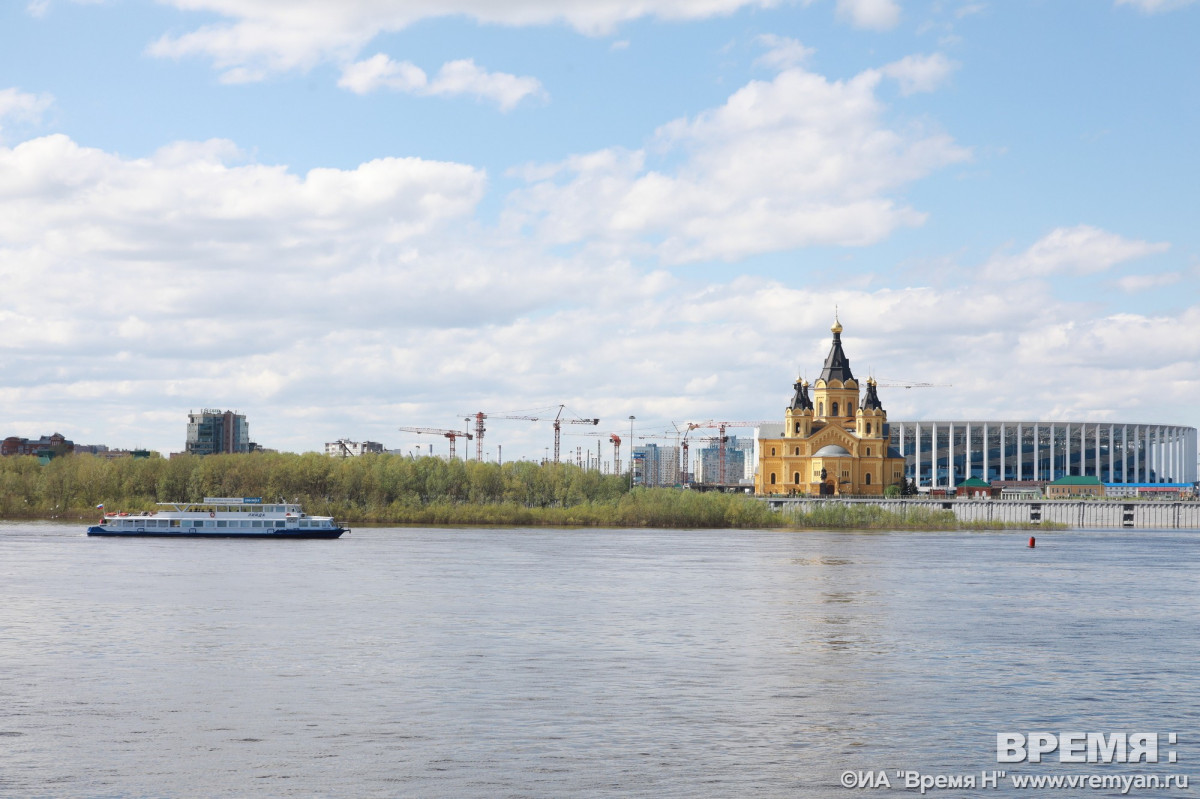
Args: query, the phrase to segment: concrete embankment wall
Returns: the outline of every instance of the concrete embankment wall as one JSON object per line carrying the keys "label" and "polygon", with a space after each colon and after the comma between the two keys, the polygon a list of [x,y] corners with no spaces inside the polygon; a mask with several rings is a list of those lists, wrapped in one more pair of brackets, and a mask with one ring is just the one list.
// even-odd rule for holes
{"label": "concrete embankment wall", "polygon": [[961,521],[997,521],[1039,524],[1043,522],[1053,522],[1075,528],[1159,528],[1168,529],[1185,528],[1200,529],[1200,502],[1160,502],[1080,501],[1063,500],[1043,501],[1012,500],[893,499],[829,499],[772,497],[766,500],[774,509],[793,508],[802,513],[825,503],[854,504],[870,504],[901,514],[908,508],[951,509]]}

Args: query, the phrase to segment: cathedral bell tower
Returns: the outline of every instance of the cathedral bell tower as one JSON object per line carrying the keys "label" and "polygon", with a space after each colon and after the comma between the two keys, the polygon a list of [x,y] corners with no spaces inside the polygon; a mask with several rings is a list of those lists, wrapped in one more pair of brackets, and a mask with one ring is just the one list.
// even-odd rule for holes
{"label": "cathedral bell tower", "polygon": [[808,394],[808,382],[799,377],[794,384],[795,394],[785,414],[784,438],[806,438],[811,435],[814,412],[814,405]]}
{"label": "cathedral bell tower", "polygon": [[878,397],[876,389],[877,383],[872,377],[867,380],[867,389],[856,415],[856,434],[862,439],[883,439],[887,415]]}
{"label": "cathedral bell tower", "polygon": [[843,351],[840,336],[843,329],[835,314],[835,322],[831,329],[833,341],[820,375],[814,385],[815,420],[832,424],[849,425],[854,424],[859,397],[859,384],[852,374],[849,362]]}

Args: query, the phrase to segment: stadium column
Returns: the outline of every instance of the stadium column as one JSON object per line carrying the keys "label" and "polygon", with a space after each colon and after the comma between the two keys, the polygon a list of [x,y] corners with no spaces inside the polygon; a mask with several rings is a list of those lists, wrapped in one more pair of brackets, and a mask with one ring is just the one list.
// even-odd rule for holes
{"label": "stadium column", "polygon": [[1149,465],[1149,469],[1151,481],[1156,482],[1161,482],[1161,467],[1159,459],[1159,442],[1158,429],[1154,428],[1149,431],[1150,447],[1150,453],[1151,457]]}
{"label": "stadium column", "polygon": [[1115,483],[1114,466],[1114,451],[1115,425],[1110,422],[1108,434],[1108,475],[1110,483]]}
{"label": "stadium column", "polygon": [[1033,481],[1039,480],[1040,464],[1040,429],[1039,424],[1035,422],[1033,432]]}
{"label": "stadium column", "polygon": [[1064,442],[1064,464],[1063,475],[1068,476],[1072,474],[1071,469],[1071,426],[1068,422],[1065,427]]}
{"label": "stadium column", "polygon": [[[1144,426],[1139,425],[1134,429],[1135,475],[1135,483],[1147,482],[1147,476],[1145,457],[1146,457],[1145,434]],[[1139,431],[1141,435],[1139,440]]]}
{"label": "stadium column", "polygon": [[964,444],[965,468],[964,479],[970,479],[972,467],[971,430],[971,426],[969,421],[965,423],[965,440]]}
{"label": "stadium column", "polygon": [[989,426],[987,422],[984,422],[983,427],[982,458],[983,481],[990,482],[989,475],[989,466],[988,462],[989,448]]}
{"label": "stadium column", "polygon": [[938,488],[937,471],[937,465],[938,461],[937,450],[937,422],[931,422],[931,490]]}
{"label": "stadium column", "polygon": [[1122,453],[1122,481],[1125,485],[1129,483],[1129,462],[1128,439],[1128,425],[1124,424],[1122,431],[1122,445],[1121,449]]}
{"label": "stadium column", "polygon": [[1023,430],[1022,425],[1019,421],[1017,425],[1016,446],[1016,456],[1017,462],[1016,477],[1017,481],[1023,481]]}
{"label": "stadium column", "polygon": [[956,485],[956,478],[954,452],[954,423],[949,421],[947,438],[948,446],[948,463],[947,490],[954,488]]}
{"label": "stadium column", "polygon": [[1006,458],[1005,425],[1002,421],[1000,425],[999,436],[1000,466],[1000,474],[1001,480],[1007,480],[1006,463]]}
{"label": "stadium column", "polygon": [[1056,456],[1055,439],[1055,428],[1054,423],[1050,423],[1049,434],[1049,471],[1047,479],[1052,482],[1055,478]]}

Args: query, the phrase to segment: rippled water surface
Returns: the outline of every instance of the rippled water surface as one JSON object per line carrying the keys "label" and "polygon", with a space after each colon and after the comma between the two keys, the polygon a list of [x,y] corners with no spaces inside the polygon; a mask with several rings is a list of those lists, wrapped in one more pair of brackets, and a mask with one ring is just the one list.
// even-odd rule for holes
{"label": "rippled water surface", "polygon": [[[724,531],[453,529],[359,529],[337,541],[276,541],[88,539],[79,525],[3,523],[0,534],[0,796],[95,797],[285,796],[542,797],[589,796],[720,797],[822,797],[903,793],[846,791],[838,783],[844,770],[968,774],[994,768],[997,731],[1177,731],[1179,764],[1140,768],[1139,773],[1192,773],[1200,751],[1200,629],[1197,619],[1200,536],[1174,531],[1047,533],[1031,551],[1023,534],[807,533]],[[1021,795],[1001,788],[941,795]]]}

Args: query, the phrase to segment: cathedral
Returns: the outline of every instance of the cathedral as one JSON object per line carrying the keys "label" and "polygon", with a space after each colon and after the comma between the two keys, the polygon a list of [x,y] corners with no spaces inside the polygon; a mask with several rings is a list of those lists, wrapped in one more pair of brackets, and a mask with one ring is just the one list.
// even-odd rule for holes
{"label": "cathedral", "polygon": [[810,396],[808,382],[799,378],[794,385],[795,393],[786,411],[782,437],[758,438],[759,459],[755,479],[755,490],[758,495],[786,494],[824,496],[853,495],[880,496],[888,486],[903,487],[905,460],[896,450],[890,449],[886,413],[878,397],[876,381],[869,378],[860,402],[860,386],[843,351],[840,336],[843,328],[835,317],[832,346]]}

